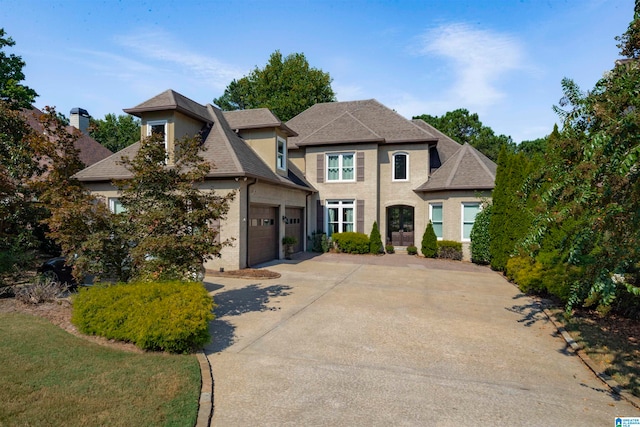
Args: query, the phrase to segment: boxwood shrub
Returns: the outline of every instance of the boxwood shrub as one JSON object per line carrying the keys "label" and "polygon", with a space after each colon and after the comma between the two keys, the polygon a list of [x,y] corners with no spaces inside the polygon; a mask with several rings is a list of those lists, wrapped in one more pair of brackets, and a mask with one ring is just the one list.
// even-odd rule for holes
{"label": "boxwood shrub", "polygon": [[370,253],[369,239],[367,235],[363,233],[351,232],[344,232],[342,233],[334,233],[331,237],[339,252],[355,254],[366,254]]}
{"label": "boxwood shrub", "polygon": [[209,341],[208,322],[213,319],[214,302],[202,284],[197,282],[169,281],[171,282],[144,282],[110,285],[95,285],[90,288],[82,289],[73,299],[72,323],[76,325],[80,331],[86,334],[130,342],[145,350],[159,350],[174,353],[186,353],[201,347]]}
{"label": "boxwood shrub", "polygon": [[462,250],[462,244],[459,242],[447,240],[442,240],[437,242],[437,257],[443,259],[462,260],[463,255]]}

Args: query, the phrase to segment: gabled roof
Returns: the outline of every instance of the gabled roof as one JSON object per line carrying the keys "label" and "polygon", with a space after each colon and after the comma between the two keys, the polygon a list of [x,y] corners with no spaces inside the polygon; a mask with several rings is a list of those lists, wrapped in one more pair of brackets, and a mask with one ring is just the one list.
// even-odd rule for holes
{"label": "gabled roof", "polygon": [[[74,135],[78,135],[78,139],[74,143],[75,148],[79,151],[79,155],[80,159],[85,166],[89,166],[102,160],[113,154],[113,153],[88,135],[83,133],[79,130],[72,126],[66,126],[67,132]],[[43,133],[44,129],[43,124],[39,121],[39,117],[45,113],[37,108],[33,107],[29,110],[23,109],[21,113],[30,127],[39,133]]]}
{"label": "gabled roof", "polygon": [[[212,179],[219,178],[249,177],[310,191],[317,191],[304,178],[303,174],[288,161],[289,176],[285,178],[277,174],[253,151],[249,145],[236,134],[225,118],[226,114],[209,103],[206,107],[198,104],[201,108],[201,113],[205,122],[212,126],[205,125],[202,129],[207,131],[203,144],[202,157],[213,166],[207,177]],[[133,158],[140,148],[140,141],[116,153],[100,162],[77,173],[75,177],[81,181],[91,182],[130,178],[131,174],[121,163],[122,157]],[[140,105],[150,105],[165,96],[167,92],[163,93]],[[144,111],[157,111],[150,109]]]}
{"label": "gabled roof", "polygon": [[488,158],[473,147],[467,143],[465,144],[447,160],[427,179],[429,180],[414,190],[418,192],[426,192],[456,190],[489,190],[494,188],[497,165]]}
{"label": "gabled roof", "polygon": [[288,121],[287,125],[298,133],[297,137],[289,138],[289,148],[295,148],[302,146],[368,142],[383,143],[434,142],[438,139],[419,126],[415,124],[373,99],[357,101],[321,103],[313,106]]}
{"label": "gabled roof", "polygon": [[445,134],[441,132],[431,125],[420,119],[413,119],[412,122],[433,136],[438,141],[436,146],[441,164],[443,164],[463,146]]}
{"label": "gabled roof", "polygon": [[289,136],[297,136],[297,134],[283,123],[280,120],[280,119],[267,108],[258,108],[258,109],[226,111],[223,114],[231,129],[238,130],[268,128],[278,128],[284,131]]}
{"label": "gabled roof", "polygon": [[195,119],[209,124],[210,118],[207,113],[206,107],[170,89],[169,89],[156,96],[132,108],[124,109],[123,111],[138,117],[145,112],[174,110],[182,113]]}

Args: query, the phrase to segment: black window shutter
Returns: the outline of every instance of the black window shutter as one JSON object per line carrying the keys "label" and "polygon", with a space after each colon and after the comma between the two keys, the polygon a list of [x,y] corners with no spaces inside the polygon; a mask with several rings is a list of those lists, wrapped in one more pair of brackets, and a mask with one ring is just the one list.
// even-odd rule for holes
{"label": "black window shutter", "polygon": [[316,218],[317,222],[316,223],[316,231],[319,232],[323,232],[324,224],[324,210],[320,200],[317,200],[316,209],[316,214],[317,212]]}

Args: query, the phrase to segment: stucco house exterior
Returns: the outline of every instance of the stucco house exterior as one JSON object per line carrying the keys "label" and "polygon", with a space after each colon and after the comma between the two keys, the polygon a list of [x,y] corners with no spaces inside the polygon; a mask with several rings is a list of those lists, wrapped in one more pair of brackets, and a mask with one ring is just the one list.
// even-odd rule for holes
{"label": "stucco house exterior", "polygon": [[[316,104],[284,124],[269,109],[259,109],[224,112],[212,105],[202,105],[170,89],[124,112],[141,118],[141,138],[156,133],[164,134],[169,167],[173,161],[174,141],[186,135],[202,134],[205,150],[202,156],[214,166],[201,188],[223,193],[234,191],[236,195],[226,220],[218,224],[221,239],[234,238],[233,246],[222,249],[221,257],[208,262],[207,269],[237,269],[284,257],[281,240],[285,236],[297,237],[296,251],[307,250],[309,236],[314,232],[332,233],[346,231],[370,232],[373,222],[377,220],[385,243],[397,246],[419,245],[429,219],[433,222],[438,238],[463,242],[465,257],[469,258],[469,233],[482,198],[489,198],[494,185],[496,165],[471,146],[459,144],[421,120],[408,120],[374,100]],[[137,143],[79,172],[76,177],[117,212],[119,194],[110,180],[126,178],[130,173],[118,162],[122,156],[133,157],[139,148]]]}

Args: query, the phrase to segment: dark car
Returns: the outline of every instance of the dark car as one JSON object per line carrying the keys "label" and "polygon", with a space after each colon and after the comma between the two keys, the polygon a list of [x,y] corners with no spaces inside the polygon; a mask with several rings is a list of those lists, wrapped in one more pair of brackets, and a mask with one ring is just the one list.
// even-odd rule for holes
{"label": "dark car", "polygon": [[63,257],[56,257],[46,261],[39,267],[38,272],[47,277],[57,282],[74,287],[78,285],[72,274],[72,267],[66,265],[66,259]]}

